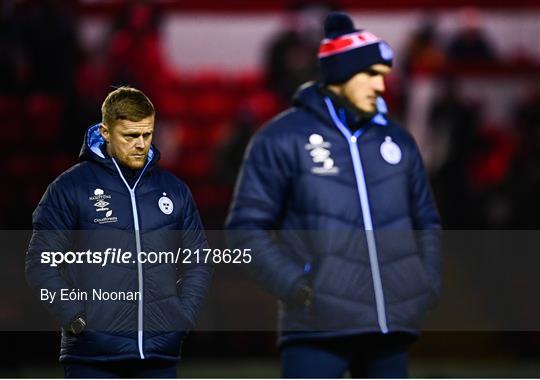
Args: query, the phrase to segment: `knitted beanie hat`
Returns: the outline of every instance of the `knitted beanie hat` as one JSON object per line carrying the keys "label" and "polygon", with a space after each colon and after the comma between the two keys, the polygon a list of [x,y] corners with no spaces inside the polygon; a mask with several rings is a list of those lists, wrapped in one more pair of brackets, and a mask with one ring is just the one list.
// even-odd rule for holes
{"label": "knitted beanie hat", "polygon": [[393,52],[388,44],[371,33],[365,30],[359,30],[355,29],[353,22],[347,14],[340,12],[331,12],[326,18],[324,25],[325,33],[325,37],[321,42],[319,49],[318,55],[321,74],[321,79],[324,84],[339,84],[347,81],[356,74],[367,69],[374,64],[384,64],[392,67],[393,56]]}

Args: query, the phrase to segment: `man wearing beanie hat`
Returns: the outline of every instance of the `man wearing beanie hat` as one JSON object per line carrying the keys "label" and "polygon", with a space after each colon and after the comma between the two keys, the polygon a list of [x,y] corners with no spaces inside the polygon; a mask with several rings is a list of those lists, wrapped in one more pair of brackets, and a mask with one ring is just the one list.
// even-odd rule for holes
{"label": "man wearing beanie hat", "polygon": [[250,269],[254,277],[280,301],[280,337],[283,377],[341,377],[348,369],[353,377],[407,377],[407,346],[418,336],[421,322],[427,309],[434,304],[440,291],[439,220],[419,151],[412,137],[387,117],[381,109],[379,100],[385,89],[384,76],[391,70],[393,54],[388,44],[366,30],[356,30],[349,16],[336,12],[328,15],[325,22],[325,36],[318,50],[322,81],[303,85],[295,95],[293,107],[276,117],[254,136],[246,154],[227,222],[231,243],[253,250]]}

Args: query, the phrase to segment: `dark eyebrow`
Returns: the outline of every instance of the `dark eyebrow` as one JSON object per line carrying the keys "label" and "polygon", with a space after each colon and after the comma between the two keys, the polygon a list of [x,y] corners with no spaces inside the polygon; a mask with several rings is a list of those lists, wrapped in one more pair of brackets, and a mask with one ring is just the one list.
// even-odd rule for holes
{"label": "dark eyebrow", "polygon": [[381,75],[385,75],[386,74],[378,70],[374,69],[369,69],[365,71],[367,72],[366,73],[371,76]]}

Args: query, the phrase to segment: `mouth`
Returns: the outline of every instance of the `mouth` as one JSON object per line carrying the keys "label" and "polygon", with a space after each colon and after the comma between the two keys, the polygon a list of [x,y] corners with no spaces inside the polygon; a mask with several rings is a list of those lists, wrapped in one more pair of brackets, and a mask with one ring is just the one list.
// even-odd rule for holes
{"label": "mouth", "polygon": [[146,156],[143,154],[133,154],[130,156],[136,159],[142,159]]}

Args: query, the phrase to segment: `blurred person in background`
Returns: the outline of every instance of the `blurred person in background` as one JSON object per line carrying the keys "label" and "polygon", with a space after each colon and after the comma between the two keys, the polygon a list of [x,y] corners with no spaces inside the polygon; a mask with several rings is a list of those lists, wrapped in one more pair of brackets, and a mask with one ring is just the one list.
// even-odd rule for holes
{"label": "blurred person in background", "polygon": [[[207,248],[206,237],[195,205],[187,186],[175,176],[156,166],[161,154],[152,143],[156,111],[149,99],[139,90],[129,87],[121,87],[108,94],[102,106],[102,122],[88,128],[80,155],[81,162],[60,175],[48,188],[33,215],[33,233],[26,257],[26,278],[34,290],[41,294],[42,301],[63,328],[60,356],[67,378],[120,377],[176,377],[176,365],[182,341],[187,331],[193,328],[212,276],[212,266],[204,264],[185,264],[180,267],[171,262],[150,264],[139,261],[138,252],[158,252],[160,248],[175,246],[194,250]],[[77,252],[81,251],[102,252],[113,248],[131,252],[133,261],[103,265],[85,261],[71,265],[52,266],[43,261],[42,252]],[[91,294],[95,291],[124,292],[134,294],[131,300],[99,300],[92,297],[61,299],[61,292],[73,289]],[[57,294],[56,298],[43,300],[43,289]]]}
{"label": "blurred person in background", "polygon": [[249,108],[245,107],[239,110],[233,124],[233,131],[229,137],[219,146],[216,156],[215,164],[216,168],[215,172],[217,177],[222,181],[233,185],[242,163],[245,149],[258,126],[256,119],[252,112]]}
{"label": "blurred person in background", "polygon": [[[399,100],[396,107],[392,108],[394,117],[398,120],[407,120],[409,124],[414,126],[421,130],[422,123],[417,120],[408,120],[410,114],[419,115],[423,115],[424,102],[418,103],[415,97],[416,91],[415,83],[418,78],[428,78],[432,75],[436,75],[444,66],[446,62],[446,57],[443,45],[441,44],[437,27],[436,16],[433,14],[425,14],[419,22],[419,28],[413,31],[405,45],[401,66],[401,70],[398,81],[399,85]],[[415,137],[420,140],[423,137],[417,134]],[[414,134],[416,130],[408,129]],[[429,155],[424,155],[424,158],[430,158]]]}
{"label": "blurred person in background", "polygon": [[494,48],[486,33],[482,30],[480,18],[480,12],[475,8],[467,7],[461,9],[458,15],[460,26],[456,33],[452,36],[449,44],[447,53],[450,61],[457,61],[461,63],[475,63],[496,62],[498,58]]}
{"label": "blurred person in background", "polygon": [[433,20],[433,15],[426,16],[421,24],[420,28],[413,32],[405,48],[402,68],[406,78],[416,74],[425,74],[436,73],[442,68],[445,63],[445,52],[439,41],[436,24]]}
{"label": "blurred person in background", "polygon": [[[481,144],[480,137],[478,131],[480,117],[478,107],[473,103],[465,101],[460,94],[456,84],[456,78],[449,76],[442,80],[439,96],[435,99],[429,111],[428,119],[432,137],[433,150],[436,154],[433,161],[433,186],[441,214],[444,218],[444,227],[450,229],[456,229],[475,226],[472,220],[478,219],[472,216],[474,208],[467,175],[467,171],[474,153]],[[455,205],[462,205],[460,208]]]}
{"label": "blurred person in background", "polygon": [[524,98],[520,99],[514,107],[514,122],[517,134],[515,154],[512,158],[512,169],[500,187],[502,194],[509,204],[510,219],[504,227],[509,228],[538,229],[539,224],[537,217],[540,211],[540,206],[537,199],[540,188],[540,144],[540,90],[537,83],[531,82],[528,87]]}
{"label": "blurred person in background", "polygon": [[165,57],[160,28],[162,18],[160,8],[155,2],[140,0],[135,1],[126,1],[115,22],[114,30],[111,36],[107,60],[112,83],[133,83],[157,103],[161,105],[161,100],[163,87],[177,79],[177,72],[170,67]]}
{"label": "blurred person in background", "polygon": [[394,54],[389,45],[368,31],[356,29],[350,17],[343,13],[330,13],[325,20],[325,36],[320,45],[318,57],[321,70],[321,82],[304,84],[295,95],[294,106],[272,120],[254,136],[247,151],[226,224],[232,244],[253,249],[253,262],[249,269],[261,285],[281,301],[280,338],[283,377],[307,377],[340,378],[348,369],[352,377],[406,377],[408,373],[408,345],[416,338],[425,312],[436,300],[440,291],[439,220],[418,149],[412,137],[378,110],[377,98],[385,92],[384,76],[390,72]]}
{"label": "blurred person in background", "polygon": [[276,93],[283,104],[287,104],[298,87],[305,82],[318,79],[318,68],[316,54],[322,34],[320,25],[327,10],[323,5],[299,5],[288,14],[288,28],[280,33],[271,40],[266,49],[264,62],[267,86]]}

